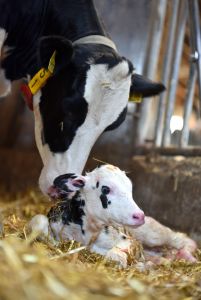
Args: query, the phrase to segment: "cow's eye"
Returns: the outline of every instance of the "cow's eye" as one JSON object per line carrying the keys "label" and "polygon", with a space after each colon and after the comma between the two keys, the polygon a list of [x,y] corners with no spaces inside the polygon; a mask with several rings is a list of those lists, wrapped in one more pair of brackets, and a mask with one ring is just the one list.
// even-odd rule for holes
{"label": "cow's eye", "polygon": [[110,188],[107,186],[102,186],[101,190],[102,194],[106,195],[110,193]]}

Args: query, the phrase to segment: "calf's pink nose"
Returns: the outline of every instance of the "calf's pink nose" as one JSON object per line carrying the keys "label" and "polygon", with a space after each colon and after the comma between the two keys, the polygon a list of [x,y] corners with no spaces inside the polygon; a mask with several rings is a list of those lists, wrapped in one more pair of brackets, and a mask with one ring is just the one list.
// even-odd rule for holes
{"label": "calf's pink nose", "polygon": [[143,224],[144,224],[145,220],[145,216],[143,212],[138,212],[134,214],[132,215],[134,216],[132,216],[135,221],[136,219],[136,223],[140,225]]}

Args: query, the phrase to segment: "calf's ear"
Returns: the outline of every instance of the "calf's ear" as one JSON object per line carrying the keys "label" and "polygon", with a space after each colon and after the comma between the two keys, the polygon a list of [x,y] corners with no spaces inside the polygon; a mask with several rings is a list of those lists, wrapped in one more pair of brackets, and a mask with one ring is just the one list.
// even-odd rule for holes
{"label": "calf's ear", "polygon": [[84,176],[80,175],[77,175],[73,173],[69,173],[61,175],[57,177],[56,177],[53,183],[54,186],[58,191],[66,193],[74,192],[79,190],[84,187],[86,181]]}
{"label": "calf's ear", "polygon": [[137,74],[133,74],[132,76],[132,80],[130,90],[130,98],[135,97],[135,95],[137,95],[143,97],[149,97],[157,95],[162,92],[166,89],[164,85],[162,83],[158,82],[154,82],[148,79],[141,75]]}
{"label": "calf's ear", "polygon": [[63,37],[59,36],[44,36],[39,40],[38,51],[38,58],[40,67],[43,67],[48,68],[49,63],[52,56],[55,51],[56,51],[55,60],[55,66],[53,74],[55,74],[67,66],[70,62],[72,58],[73,54],[73,46],[71,42],[67,39]]}

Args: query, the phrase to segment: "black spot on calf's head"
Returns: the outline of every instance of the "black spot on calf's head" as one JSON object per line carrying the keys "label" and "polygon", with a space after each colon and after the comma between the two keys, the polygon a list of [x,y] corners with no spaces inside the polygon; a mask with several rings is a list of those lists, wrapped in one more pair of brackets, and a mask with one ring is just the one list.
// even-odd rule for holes
{"label": "black spot on calf's head", "polygon": [[97,181],[96,186],[97,189],[99,186],[99,181]]}
{"label": "black spot on calf's head", "polygon": [[108,206],[108,201],[109,203],[107,195],[110,193],[110,188],[108,186],[104,186],[104,184],[101,188],[101,192],[100,199],[102,203],[103,208],[106,209]]}
{"label": "black spot on calf's head", "polygon": [[100,199],[102,203],[103,208],[106,209],[108,206],[108,199],[106,195],[101,194],[100,197]]}

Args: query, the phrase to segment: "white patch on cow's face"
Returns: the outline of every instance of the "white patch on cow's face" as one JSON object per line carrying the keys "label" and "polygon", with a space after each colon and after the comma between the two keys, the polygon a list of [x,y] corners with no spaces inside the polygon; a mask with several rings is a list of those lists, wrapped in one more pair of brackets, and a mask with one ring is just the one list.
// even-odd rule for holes
{"label": "white patch on cow's face", "polygon": [[5,75],[5,71],[4,70],[0,68],[0,97],[4,97],[8,95],[11,91],[11,81],[7,79],[6,79]]}
{"label": "white patch on cow's face", "polygon": [[[0,28],[0,55],[1,53],[2,55],[2,51],[3,45],[7,35],[5,29]],[[0,56],[1,58],[1,55]]]}
{"label": "white patch on cow's face", "polygon": [[65,173],[74,173],[81,174],[93,145],[102,132],[111,124],[115,121],[126,106],[128,101],[131,80],[131,76],[129,73],[129,67],[127,61],[122,61],[112,68],[108,70],[108,66],[103,64],[95,65],[91,65],[87,73],[87,77],[85,87],[84,97],[88,104],[88,110],[86,118],[83,124],[78,128],[75,136],[67,152],[54,154],[50,152],[48,145],[43,145],[41,141],[42,123],[39,108],[40,96],[39,92],[34,98],[34,108],[36,127],[36,140],[44,165],[39,182],[42,191],[46,193],[56,177]]}
{"label": "white patch on cow's face", "polygon": [[[5,71],[0,67],[0,97],[4,97],[10,93],[11,89],[11,84],[10,80],[6,79],[5,75]],[[0,62],[1,62],[3,50],[3,45],[7,35],[5,30],[1,28],[0,29]]]}
{"label": "white patch on cow's face", "polygon": [[89,105],[87,117],[85,121],[89,129],[94,128],[100,130],[104,130],[107,126],[111,124],[117,119],[119,115],[126,106],[128,101],[129,93],[131,82],[131,75],[128,75],[129,71],[128,64],[126,61],[123,61],[108,71],[107,65],[99,64],[101,65],[92,65],[87,73],[87,77],[84,96]]}
{"label": "white patch on cow's face", "polygon": [[[86,181],[84,188],[85,199],[87,199],[86,204],[86,208],[89,214],[94,216],[95,219],[102,220],[104,224],[111,224],[117,223],[118,225],[129,226],[138,226],[144,224],[144,214],[142,210],[136,204],[133,199],[132,192],[132,183],[126,175],[124,171],[123,173],[119,168],[109,165],[104,165],[87,174],[85,177]],[[101,198],[103,187],[109,188],[109,192],[105,195],[107,199],[107,202],[104,208]]]}

